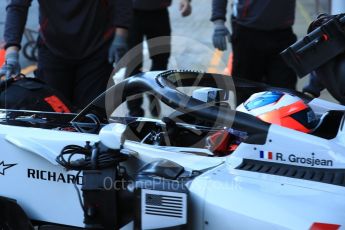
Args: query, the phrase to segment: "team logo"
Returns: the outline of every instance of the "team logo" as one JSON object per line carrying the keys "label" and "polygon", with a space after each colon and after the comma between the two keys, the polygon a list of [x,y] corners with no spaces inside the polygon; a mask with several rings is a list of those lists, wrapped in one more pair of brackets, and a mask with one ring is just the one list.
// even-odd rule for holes
{"label": "team logo", "polygon": [[1,163],[0,161],[0,175],[5,175],[5,171],[10,168],[18,164],[5,164],[3,160]]}

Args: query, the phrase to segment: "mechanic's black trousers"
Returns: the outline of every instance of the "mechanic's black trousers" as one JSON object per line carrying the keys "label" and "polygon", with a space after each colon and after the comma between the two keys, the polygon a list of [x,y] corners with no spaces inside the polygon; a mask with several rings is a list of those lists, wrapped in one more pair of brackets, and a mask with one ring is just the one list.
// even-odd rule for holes
{"label": "mechanic's black trousers", "polygon": [[[146,11],[138,10],[134,10],[133,15],[132,24],[129,33],[129,45],[131,57],[131,62],[127,67],[126,77],[129,77],[142,71],[143,63],[143,42],[146,37],[149,54],[152,61],[151,70],[166,70],[168,66],[168,63],[171,51],[171,37],[170,39],[171,31],[169,15],[167,8],[162,10]],[[143,102],[143,98],[139,96],[138,98],[132,100],[127,103],[130,115],[135,116],[143,116],[144,112],[141,107]],[[155,104],[156,103],[150,98],[151,103]]]}
{"label": "mechanic's black trousers", "polygon": [[296,75],[292,69],[287,66],[279,54],[285,49],[296,41],[296,37],[291,28],[278,30],[266,31],[249,28],[238,24],[233,18],[232,20],[232,31],[233,31],[231,39],[233,51],[233,65],[232,76],[259,82],[264,82],[272,86],[294,89],[296,85],[297,79]]}
{"label": "mechanic's black trousers", "polygon": [[71,60],[53,55],[46,46],[41,44],[39,47],[39,55],[37,77],[44,81],[53,88],[59,91],[78,109],[82,109],[100,94],[105,91],[113,69],[112,65],[108,63],[108,50],[109,46],[105,45],[95,53],[89,57],[78,60]]}

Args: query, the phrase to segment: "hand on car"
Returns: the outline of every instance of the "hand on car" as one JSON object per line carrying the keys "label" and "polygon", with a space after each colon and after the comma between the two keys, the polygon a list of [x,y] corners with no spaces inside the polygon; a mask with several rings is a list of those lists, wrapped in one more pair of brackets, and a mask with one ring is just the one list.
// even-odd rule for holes
{"label": "hand on car", "polygon": [[214,47],[222,51],[223,51],[227,49],[227,43],[230,42],[231,38],[231,35],[228,29],[225,25],[225,21],[223,20],[217,20],[215,21],[214,22],[214,28],[213,39],[213,43]]}
{"label": "hand on car", "polygon": [[5,76],[6,78],[7,79],[14,75],[17,76],[19,73],[20,75],[21,68],[19,62],[19,51],[16,49],[7,49],[5,58],[5,62],[1,69],[0,70],[0,77],[1,77]]}
{"label": "hand on car", "polygon": [[182,16],[185,17],[190,15],[192,11],[191,4],[190,6],[190,1],[188,0],[180,0],[180,11]]}

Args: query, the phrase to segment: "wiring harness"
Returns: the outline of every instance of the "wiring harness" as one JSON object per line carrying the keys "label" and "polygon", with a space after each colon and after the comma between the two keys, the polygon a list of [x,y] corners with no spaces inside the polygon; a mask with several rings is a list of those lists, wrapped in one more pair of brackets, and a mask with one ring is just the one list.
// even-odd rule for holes
{"label": "wiring harness", "polygon": [[127,193],[126,184],[119,190],[118,186],[125,182],[122,181],[122,173],[120,163],[128,159],[128,156],[122,152],[122,148],[116,149],[110,149],[99,142],[90,145],[90,142],[86,142],[84,147],[76,145],[69,145],[64,147],[56,159],[57,162],[68,170],[73,170],[78,171],[75,178],[78,178],[80,173],[82,173],[83,183],[79,189],[75,180],[74,185],[78,196],[80,205],[84,212],[84,219],[85,229],[119,229],[119,223],[120,219],[118,218],[119,208],[119,197]]}
{"label": "wiring harness", "polygon": [[86,142],[86,144],[84,147],[76,145],[70,145],[66,146],[62,149],[60,154],[57,156],[56,161],[68,170],[77,170],[75,171],[87,170],[102,169],[112,167],[118,165],[118,163],[127,160],[128,156],[121,154],[119,150],[112,150],[105,148],[101,143],[96,143],[91,147],[90,142]]}

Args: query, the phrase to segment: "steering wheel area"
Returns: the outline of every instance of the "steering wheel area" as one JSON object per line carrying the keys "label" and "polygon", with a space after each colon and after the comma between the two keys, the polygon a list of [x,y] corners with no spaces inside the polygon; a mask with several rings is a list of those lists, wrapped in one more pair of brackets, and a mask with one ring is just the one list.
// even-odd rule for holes
{"label": "steering wheel area", "polygon": [[[259,85],[259,87],[243,80],[237,80],[228,76],[217,74],[203,73],[191,71],[167,71],[163,72],[151,72],[141,73],[127,79],[111,87],[96,99],[75,118],[72,122],[77,122],[83,120],[86,115],[90,113],[90,109],[95,110],[95,108],[106,111],[107,117],[111,117],[112,113],[124,102],[133,96],[138,94],[147,93],[153,95],[166,105],[177,111],[182,115],[188,114],[188,117],[200,121],[208,122],[209,124],[226,127],[230,127],[248,133],[248,142],[257,144],[261,144],[265,143],[270,124],[262,121],[250,115],[235,111],[228,106],[219,106],[213,103],[207,104],[184,93],[178,88],[185,87],[210,87],[222,89],[226,91],[238,91],[240,88],[253,89],[261,92],[266,86]],[[168,119],[173,120],[176,114],[172,114]]]}

